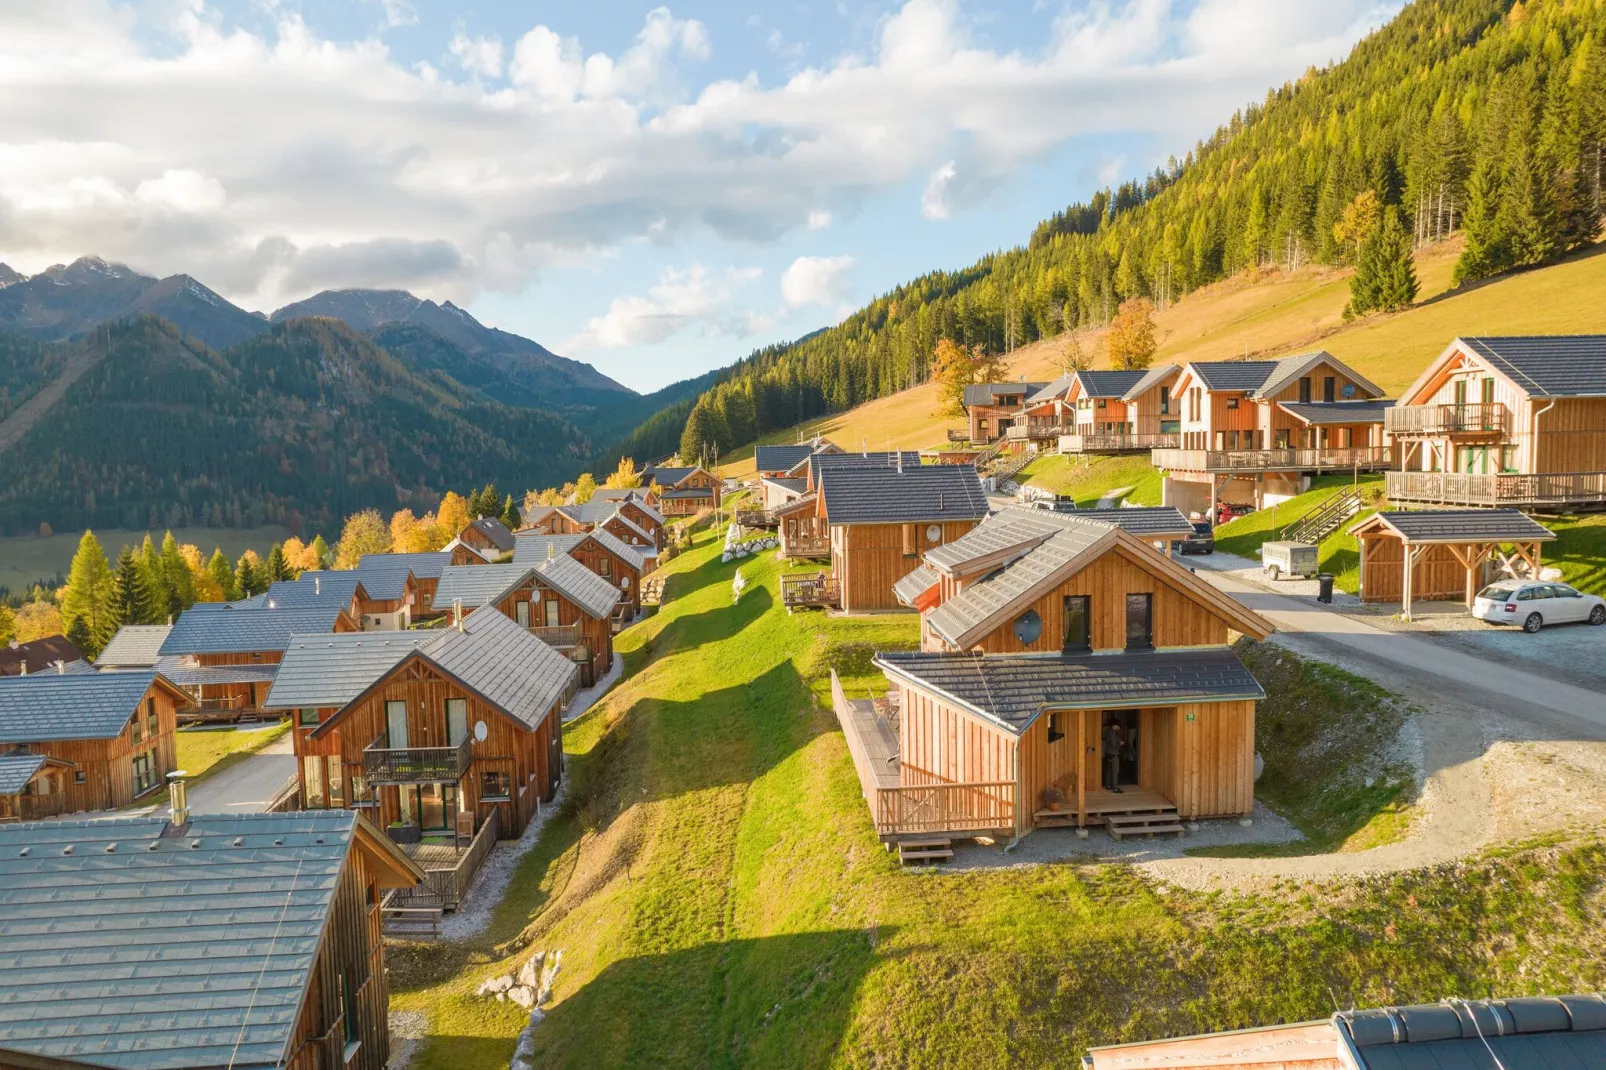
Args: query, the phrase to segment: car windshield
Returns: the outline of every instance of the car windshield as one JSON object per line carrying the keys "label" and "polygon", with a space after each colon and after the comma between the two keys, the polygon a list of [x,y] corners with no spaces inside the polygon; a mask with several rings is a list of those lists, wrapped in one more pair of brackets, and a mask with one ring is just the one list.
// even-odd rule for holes
{"label": "car windshield", "polygon": [[1209,535],[1213,532],[1210,524],[1202,522],[1193,524],[1193,529],[1196,534],[1203,535]]}
{"label": "car windshield", "polygon": [[1503,601],[1509,599],[1513,592],[1512,588],[1496,585],[1492,585],[1485,588],[1479,593],[1478,597],[1494,601]]}

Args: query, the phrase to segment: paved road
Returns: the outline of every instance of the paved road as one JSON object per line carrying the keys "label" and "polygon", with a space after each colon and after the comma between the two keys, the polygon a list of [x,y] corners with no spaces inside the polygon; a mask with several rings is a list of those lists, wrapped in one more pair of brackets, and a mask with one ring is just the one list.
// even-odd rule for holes
{"label": "paved road", "polygon": [[221,814],[261,812],[269,801],[295,772],[295,761],[291,739],[287,734],[263,750],[191,787],[188,793],[188,804],[194,814]]}
{"label": "paved road", "polygon": [[1378,627],[1309,599],[1276,594],[1212,570],[1207,566],[1198,569],[1198,575],[1271,620],[1281,632],[1299,634],[1343,649],[1349,655],[1380,663],[1384,669],[1431,677],[1446,699],[1460,697],[1479,706],[1492,706],[1533,719],[1584,729],[1593,738],[1606,737],[1606,679],[1601,690],[1591,690],[1549,678],[1540,671],[1525,671],[1469,655],[1440,642]]}

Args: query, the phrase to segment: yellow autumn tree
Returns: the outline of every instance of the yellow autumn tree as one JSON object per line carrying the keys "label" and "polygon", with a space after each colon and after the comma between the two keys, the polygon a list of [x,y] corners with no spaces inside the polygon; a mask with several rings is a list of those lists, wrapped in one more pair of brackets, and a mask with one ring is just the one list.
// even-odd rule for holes
{"label": "yellow autumn tree", "polygon": [[445,537],[446,542],[457,536],[470,522],[470,513],[466,499],[454,491],[448,491],[439,504],[436,511],[436,523]]}
{"label": "yellow autumn tree", "polygon": [[346,520],[336,547],[334,568],[339,569],[355,569],[364,554],[387,553],[390,548],[390,532],[381,514],[376,509],[368,509],[351,515]]}
{"label": "yellow autumn tree", "polygon": [[48,601],[38,599],[25,604],[15,612],[15,637],[17,642],[24,643],[51,636],[64,634],[64,626],[61,614],[57,606]]}
{"label": "yellow autumn tree", "polygon": [[633,459],[629,457],[622,457],[613,473],[608,476],[604,484],[607,488],[627,489],[640,487],[641,477]]}
{"label": "yellow autumn tree", "polygon": [[1109,328],[1108,345],[1112,368],[1124,370],[1147,369],[1151,364],[1158,345],[1153,317],[1154,305],[1146,298],[1134,298],[1123,302]]}
{"label": "yellow autumn tree", "polygon": [[1351,263],[1355,260],[1361,245],[1377,226],[1380,218],[1381,206],[1376,193],[1369,188],[1359,193],[1345,208],[1340,218],[1333,226],[1334,239]]}
{"label": "yellow autumn tree", "polygon": [[964,414],[963,397],[965,388],[975,382],[974,360],[970,349],[950,339],[944,338],[939,340],[933,353],[933,378],[938,384],[940,415],[959,416]]}

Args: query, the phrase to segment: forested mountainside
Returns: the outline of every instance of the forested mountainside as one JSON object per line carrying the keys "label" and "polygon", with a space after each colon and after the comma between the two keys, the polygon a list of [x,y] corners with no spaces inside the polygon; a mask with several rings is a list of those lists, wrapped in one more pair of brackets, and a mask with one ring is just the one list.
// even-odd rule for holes
{"label": "forested mountainside", "polygon": [[512,487],[548,485],[570,477],[597,448],[584,432],[552,413],[503,405],[439,372],[412,368],[342,322],[324,319],[291,320],[235,346],[216,352],[162,319],[145,316],[99,329],[69,344],[48,345],[0,337],[0,413],[13,408],[7,375],[19,377],[16,395],[30,394],[74,360],[88,368],[16,437],[15,420],[0,419],[6,478],[0,481],[0,535],[33,532],[44,522],[59,530],[87,527],[251,526],[268,523],[329,528],[350,512],[372,506],[431,505],[441,488],[491,482]]}
{"label": "forested mountainside", "polygon": [[751,354],[689,408],[680,443],[688,452],[709,441],[726,450],[820,413],[847,408],[928,380],[936,342],[944,338],[998,352],[1079,326],[1106,322],[1122,300],[1141,295],[1161,303],[1252,267],[1345,262],[1364,234],[1334,233],[1339,223],[1374,225],[1394,212],[1420,242],[1464,232],[1465,248],[1456,275],[1465,282],[1549,260],[1594,238],[1599,231],[1606,124],[1606,2],[1595,0],[1419,0],[1355,48],[1345,61],[1269,92],[1168,167],[1057,214],[1039,226],[1027,245],[985,257],[964,270],[933,272],[880,297],[829,331]]}

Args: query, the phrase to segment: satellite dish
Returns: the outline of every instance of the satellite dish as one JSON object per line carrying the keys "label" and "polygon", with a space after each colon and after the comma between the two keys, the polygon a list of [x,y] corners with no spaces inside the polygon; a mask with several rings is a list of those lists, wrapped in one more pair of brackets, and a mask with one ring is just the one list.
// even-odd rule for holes
{"label": "satellite dish", "polygon": [[927,541],[934,544],[940,542],[942,531],[940,525],[932,524],[926,530],[926,537]]}
{"label": "satellite dish", "polygon": [[1014,624],[1014,634],[1017,640],[1023,645],[1030,646],[1040,638],[1042,633],[1042,620],[1039,614],[1034,610],[1029,610],[1017,618]]}
{"label": "satellite dish", "polygon": [[1346,383],[1341,389],[1342,396],[1347,399],[1352,398],[1356,392],[1356,386],[1352,383]]}
{"label": "satellite dish", "polygon": [[478,720],[474,727],[474,736],[477,742],[484,742],[488,736],[488,726],[484,720]]}

